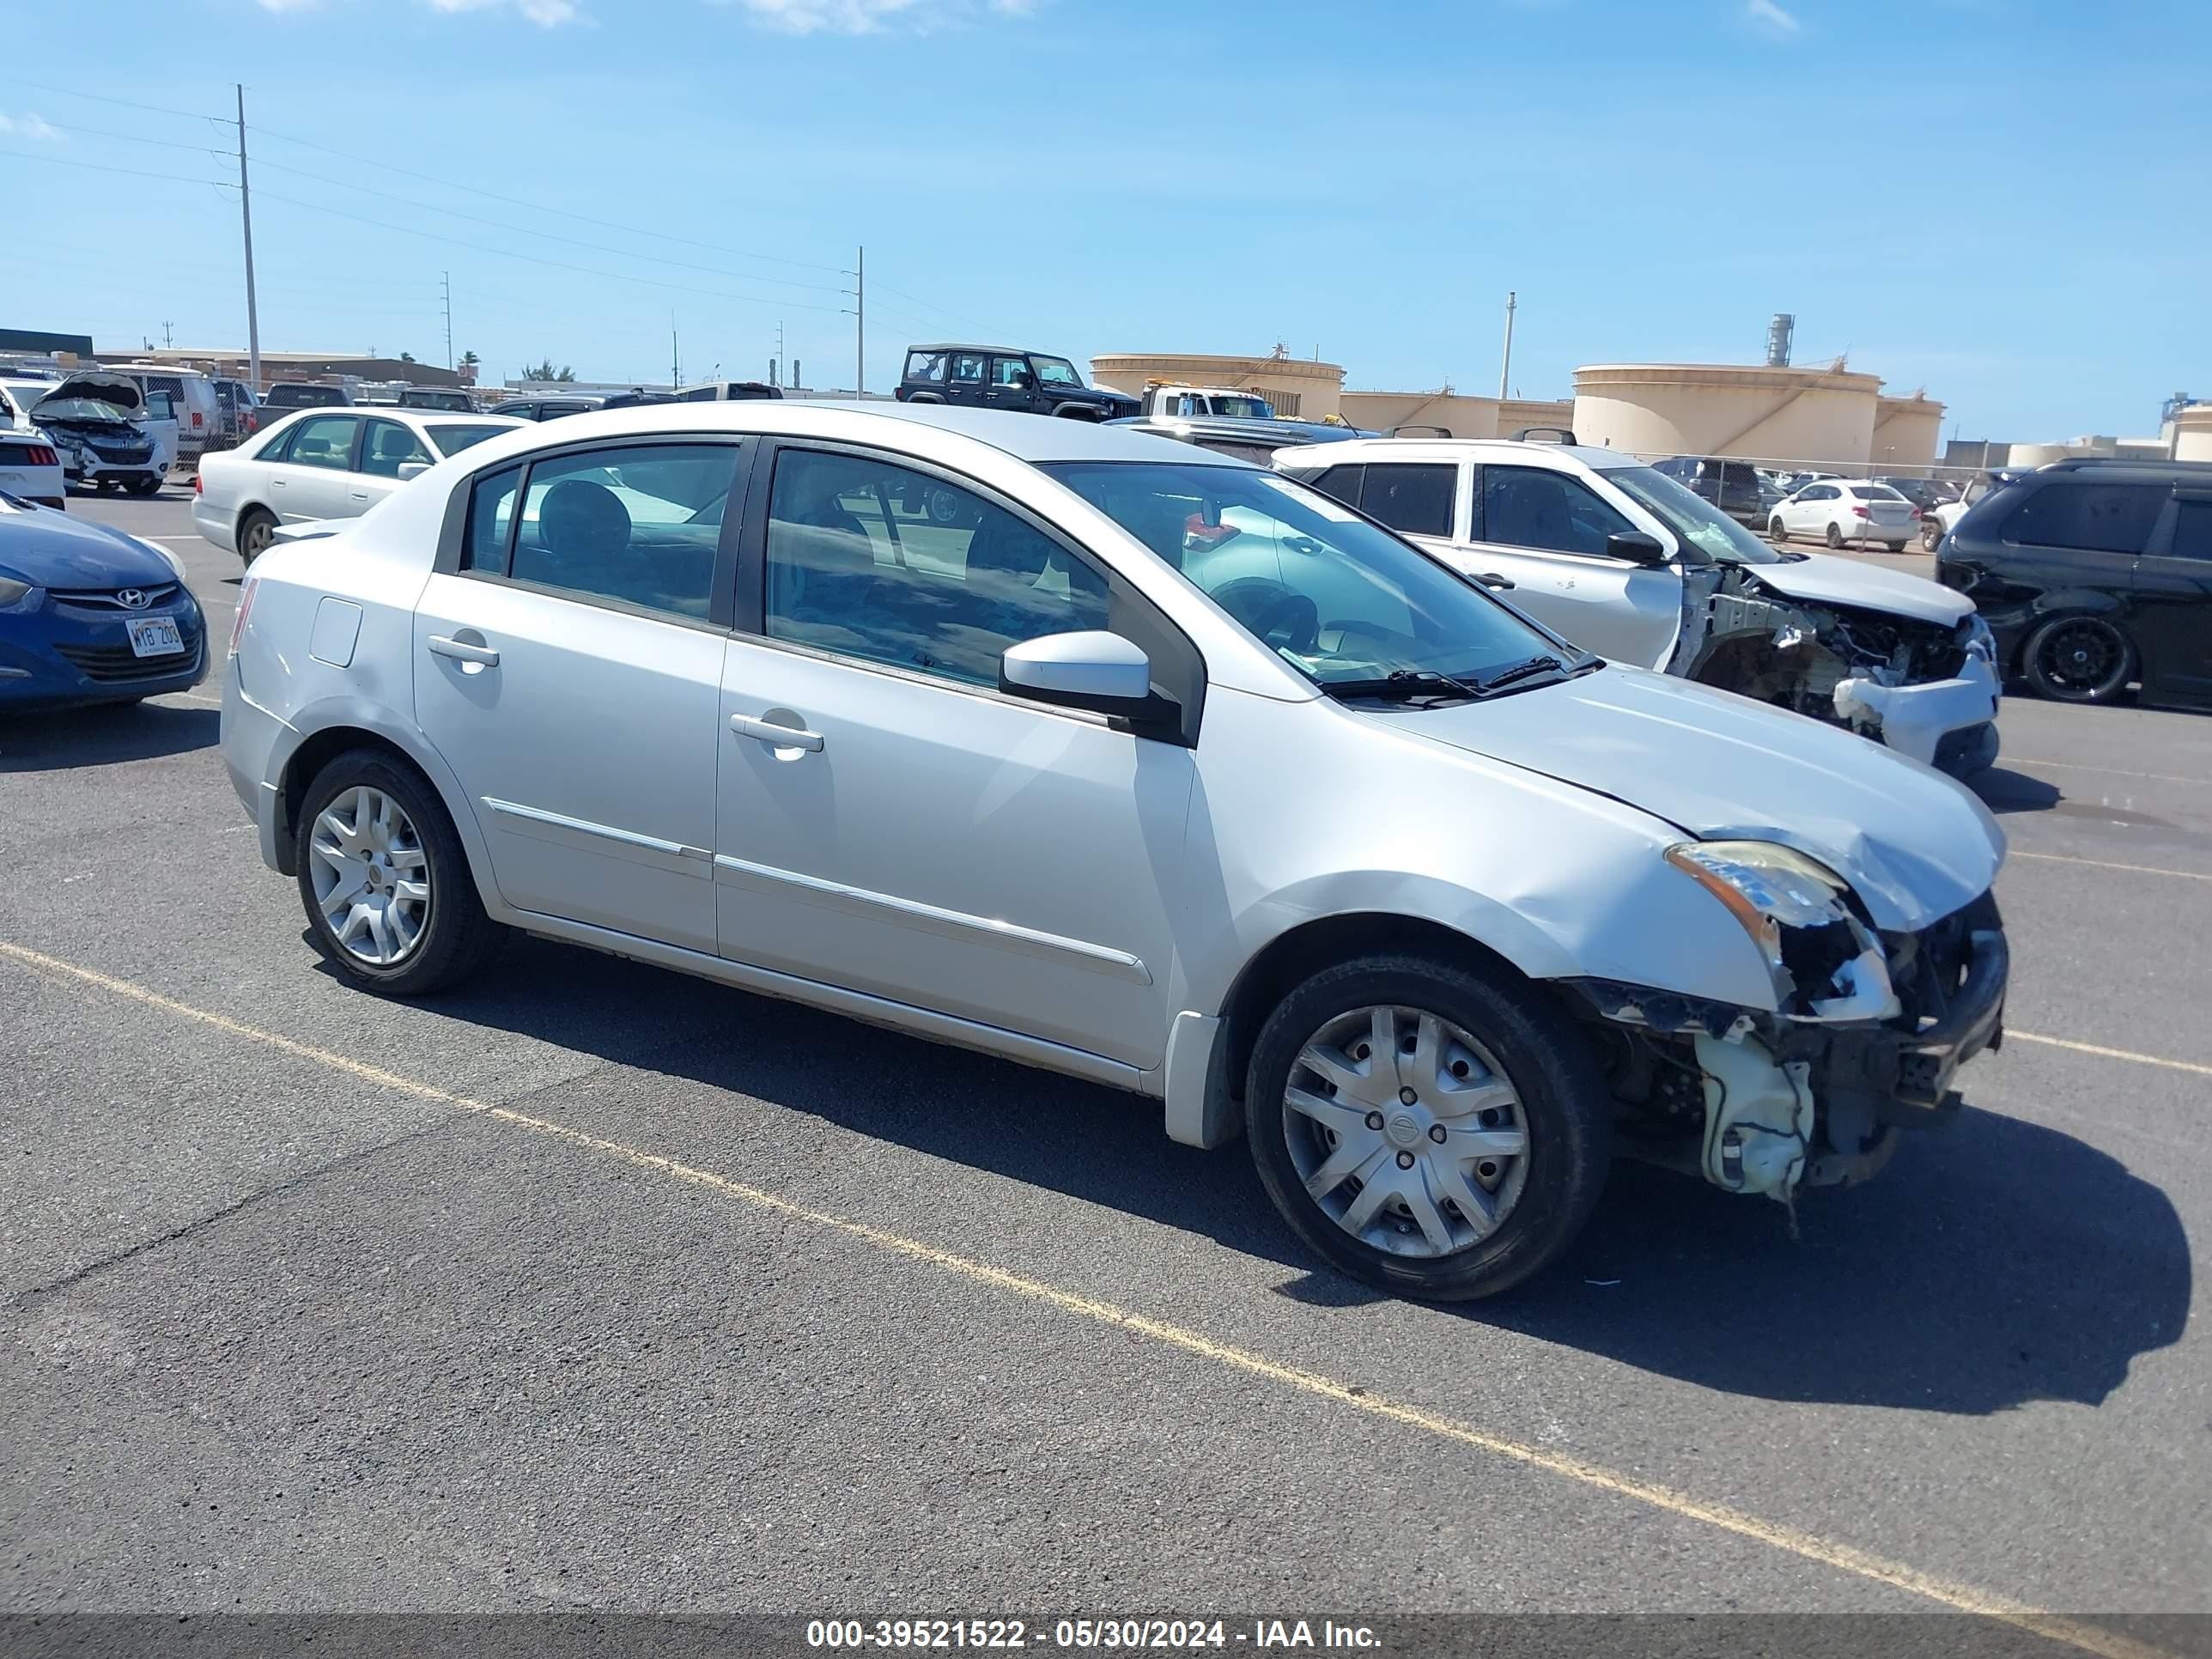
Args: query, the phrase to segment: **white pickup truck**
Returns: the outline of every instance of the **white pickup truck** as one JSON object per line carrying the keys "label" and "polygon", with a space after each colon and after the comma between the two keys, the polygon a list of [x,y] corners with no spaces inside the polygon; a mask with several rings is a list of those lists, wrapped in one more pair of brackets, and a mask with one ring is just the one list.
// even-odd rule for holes
{"label": "white pickup truck", "polygon": [[1276,413],[1266,398],[1254,392],[1221,387],[1157,383],[1146,386],[1142,399],[1144,416],[1158,418],[1276,419]]}

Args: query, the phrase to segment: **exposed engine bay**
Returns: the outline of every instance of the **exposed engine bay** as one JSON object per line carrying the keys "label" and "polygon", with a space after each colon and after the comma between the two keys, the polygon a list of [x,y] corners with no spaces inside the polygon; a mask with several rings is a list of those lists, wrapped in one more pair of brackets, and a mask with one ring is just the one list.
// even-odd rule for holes
{"label": "exposed engine bay", "polygon": [[1622,1152],[1693,1173],[1728,1190],[1791,1201],[1800,1186],[1850,1185],[1874,1176],[1893,1153],[1901,1131],[1948,1121],[1960,1102],[1949,1085],[1958,1066],[2000,1042],[2009,957],[1994,896],[1989,894],[1917,933],[1875,934],[1829,916],[1774,928],[1779,1012],[1758,1011],[1600,979],[1571,981],[1595,1032],[1619,1115],[1615,1127]]}
{"label": "exposed engine bay", "polygon": [[1954,627],[1876,611],[1786,599],[1763,585],[1750,567],[1713,565],[1684,571],[1683,625],[1667,672],[1850,729],[1929,763],[1947,736],[1994,718],[1997,684],[1984,629],[1975,617]]}

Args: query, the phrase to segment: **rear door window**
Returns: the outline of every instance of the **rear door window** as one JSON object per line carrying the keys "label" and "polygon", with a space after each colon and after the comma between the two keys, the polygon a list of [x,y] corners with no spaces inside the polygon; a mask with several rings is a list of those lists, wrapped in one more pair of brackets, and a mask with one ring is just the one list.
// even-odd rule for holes
{"label": "rear door window", "polygon": [[2212,495],[2182,496],[2177,502],[2177,516],[2168,556],[2197,560],[2212,561]]}
{"label": "rear door window", "polygon": [[1455,464],[1369,464],[1358,505],[1370,518],[1404,533],[1442,537],[1450,535],[1458,469]]}
{"label": "rear door window", "polygon": [[1365,468],[1361,464],[1341,464],[1326,469],[1316,477],[1305,480],[1313,488],[1349,506],[1358,507]]}
{"label": "rear door window", "polygon": [[2071,549],[2123,555],[2140,554],[2171,492],[2160,485],[2102,483],[2064,478],[2046,483],[2014,509],[2002,532],[2004,539],[2025,545]]}
{"label": "rear door window", "polygon": [[346,415],[307,417],[296,427],[289,449],[283,459],[290,465],[347,471],[351,467],[353,446],[361,424],[358,418]]}

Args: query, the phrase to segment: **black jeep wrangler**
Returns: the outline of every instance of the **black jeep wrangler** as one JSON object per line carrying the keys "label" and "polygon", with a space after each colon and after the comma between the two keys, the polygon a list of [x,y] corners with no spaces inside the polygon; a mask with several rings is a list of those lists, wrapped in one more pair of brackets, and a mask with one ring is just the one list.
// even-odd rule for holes
{"label": "black jeep wrangler", "polygon": [[1062,357],[1011,348],[935,343],[910,347],[896,396],[900,401],[1011,410],[1094,422],[1133,416],[1141,410],[1139,399],[1106,388],[1088,386],[1070,361]]}

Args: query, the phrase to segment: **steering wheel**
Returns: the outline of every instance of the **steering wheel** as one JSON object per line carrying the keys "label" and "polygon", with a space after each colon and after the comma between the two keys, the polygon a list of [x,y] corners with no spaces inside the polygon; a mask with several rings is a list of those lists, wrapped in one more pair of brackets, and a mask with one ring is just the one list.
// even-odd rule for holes
{"label": "steering wheel", "polygon": [[1311,652],[1317,645],[1320,623],[1315,601],[1267,577],[1249,576],[1234,580],[1212,591],[1212,598],[1271,648],[1304,653]]}

